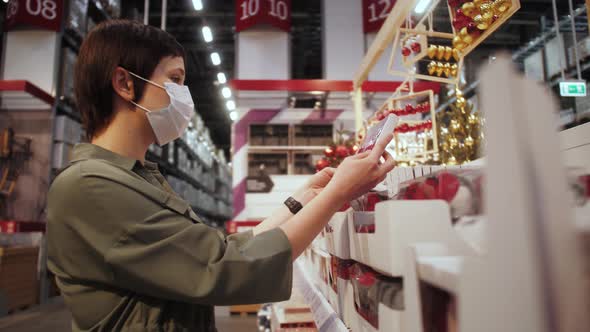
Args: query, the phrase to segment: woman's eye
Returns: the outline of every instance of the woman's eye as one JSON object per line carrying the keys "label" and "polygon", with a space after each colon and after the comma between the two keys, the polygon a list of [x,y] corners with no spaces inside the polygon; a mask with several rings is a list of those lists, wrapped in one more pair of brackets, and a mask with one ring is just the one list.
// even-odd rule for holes
{"label": "woman's eye", "polygon": [[181,78],[179,77],[172,77],[171,79],[174,83],[179,84],[180,84],[181,80]]}

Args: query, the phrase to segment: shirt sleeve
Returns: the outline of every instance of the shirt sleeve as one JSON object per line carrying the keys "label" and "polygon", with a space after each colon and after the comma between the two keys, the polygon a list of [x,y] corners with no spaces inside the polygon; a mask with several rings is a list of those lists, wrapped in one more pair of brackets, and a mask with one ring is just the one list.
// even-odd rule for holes
{"label": "shirt sleeve", "polygon": [[87,184],[85,188],[86,199],[92,201],[96,212],[96,223],[106,219],[124,229],[112,232],[117,235],[112,244],[103,254],[105,262],[110,270],[110,277],[114,286],[155,297],[185,302],[214,305],[246,304],[282,301],[290,297],[292,286],[292,255],[290,243],[282,230],[278,228],[253,237],[251,232],[225,237],[216,230],[201,223],[194,223],[190,219],[147,198],[135,190],[118,183],[102,179],[86,178]]}

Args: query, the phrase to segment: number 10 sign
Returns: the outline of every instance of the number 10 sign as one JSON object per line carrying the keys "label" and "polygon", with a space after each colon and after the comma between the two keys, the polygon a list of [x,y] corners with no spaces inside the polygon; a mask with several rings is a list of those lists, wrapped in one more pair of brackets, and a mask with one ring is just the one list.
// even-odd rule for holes
{"label": "number 10 sign", "polygon": [[10,0],[7,6],[5,26],[6,30],[22,26],[33,26],[39,28],[48,30],[59,31],[61,25],[63,5],[63,0]]}
{"label": "number 10 sign", "polygon": [[237,32],[243,31],[256,25],[270,25],[285,31],[289,31],[291,26],[291,0],[236,0],[236,28]]}

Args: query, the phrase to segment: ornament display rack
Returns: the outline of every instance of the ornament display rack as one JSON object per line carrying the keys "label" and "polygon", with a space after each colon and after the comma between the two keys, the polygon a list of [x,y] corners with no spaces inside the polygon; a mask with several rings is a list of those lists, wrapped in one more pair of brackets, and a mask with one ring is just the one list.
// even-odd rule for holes
{"label": "ornament display rack", "polygon": [[[406,162],[413,160],[426,160],[427,156],[438,153],[438,141],[436,133],[436,129],[435,104],[434,93],[431,89],[418,92],[414,92],[414,83],[412,78],[407,78],[398,88],[385,102],[378,110],[375,114],[383,113],[388,110],[399,109],[403,109],[402,102],[407,101],[425,100],[428,104],[428,110],[427,114],[431,116],[431,127],[428,131],[432,132],[432,139],[433,143],[431,149],[426,149],[419,153],[410,154],[408,153],[402,153],[400,146],[400,133],[394,131],[395,147],[395,156],[397,161]],[[406,120],[400,117],[398,124],[398,128],[405,123],[411,125],[423,124],[424,120]],[[427,147],[428,138],[424,138],[424,146]]]}
{"label": "ornament display rack", "polygon": [[[177,139],[174,143],[161,148],[153,145],[147,153],[147,159],[157,163],[164,175],[171,176],[191,186],[196,190],[210,196],[216,204],[191,204],[194,211],[201,216],[207,224],[214,226],[222,226],[225,221],[231,219],[231,172],[226,163],[222,160],[211,150],[209,154],[213,162],[208,164],[188,143],[186,137]],[[82,40],[87,32],[93,25],[114,18],[98,0],[89,0],[87,1],[70,1],[68,10],[77,17],[65,17],[68,21],[61,34],[62,47],[61,52],[61,58],[65,60],[61,65],[59,79],[61,83],[57,93],[59,97],[56,106],[56,115],[64,116],[76,122],[75,126],[80,126],[81,119],[80,114],[76,111],[72,93],[72,63],[66,63],[67,54],[73,52],[77,57]],[[195,177],[179,167],[180,161],[176,149],[183,150],[192,166],[201,168],[204,172]],[[211,177],[216,182],[212,187],[200,181],[204,177]],[[211,140],[201,136],[193,138],[200,142]],[[67,142],[69,147],[84,139],[80,137],[76,142]],[[72,10],[72,6],[80,6],[76,11]],[[226,207],[222,209],[218,209],[219,204]],[[55,171],[60,167],[54,167]]]}

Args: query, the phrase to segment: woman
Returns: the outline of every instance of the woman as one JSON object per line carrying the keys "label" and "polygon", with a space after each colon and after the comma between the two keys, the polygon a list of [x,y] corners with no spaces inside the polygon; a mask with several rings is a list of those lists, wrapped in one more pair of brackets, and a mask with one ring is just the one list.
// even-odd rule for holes
{"label": "woman", "polygon": [[[185,83],[184,51],[172,36],[158,29],[132,21],[107,21],[91,31],[81,46],[75,74],[76,99],[90,143],[76,145],[70,165],[55,178],[49,193],[48,220],[49,269],[56,275],[57,283],[72,314],[74,331],[215,331],[213,306],[280,301],[290,298],[293,261],[303,252],[343,203],[366,192],[383,179],[394,166],[392,158],[384,151],[385,145],[378,146],[371,152],[346,159],[338,170],[328,169],[317,174],[289,200],[290,204],[279,209],[252,231],[226,237],[202,223],[186,202],[174,193],[154,164],[144,158],[149,145],[155,142],[164,145],[180,136],[194,113],[194,105]],[[297,201],[305,207],[296,212]],[[386,162],[378,163],[383,154]]]}

